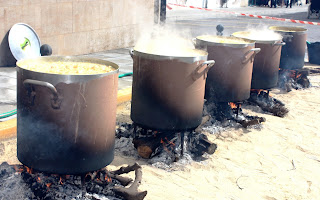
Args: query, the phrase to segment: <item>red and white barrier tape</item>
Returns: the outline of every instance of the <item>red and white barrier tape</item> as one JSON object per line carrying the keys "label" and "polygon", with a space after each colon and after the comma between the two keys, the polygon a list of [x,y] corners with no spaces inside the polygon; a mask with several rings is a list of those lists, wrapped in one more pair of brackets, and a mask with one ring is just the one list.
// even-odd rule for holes
{"label": "red and white barrier tape", "polygon": [[251,17],[256,18],[264,19],[268,19],[280,21],[296,23],[304,24],[315,25],[320,25],[320,23],[318,22],[313,22],[297,20],[281,18],[265,16],[256,15],[241,13],[239,13],[231,11],[217,10],[205,8],[196,7],[194,6],[189,6],[176,4],[168,3],[171,5],[183,7],[187,7],[189,8],[203,10],[210,11],[221,12],[233,14],[238,15]]}

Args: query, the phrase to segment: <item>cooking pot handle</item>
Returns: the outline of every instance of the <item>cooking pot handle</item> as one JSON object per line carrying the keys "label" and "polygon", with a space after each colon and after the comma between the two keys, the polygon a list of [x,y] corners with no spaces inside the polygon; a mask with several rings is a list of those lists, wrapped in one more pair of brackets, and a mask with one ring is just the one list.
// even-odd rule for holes
{"label": "cooking pot handle", "polygon": [[259,48],[253,48],[251,49],[245,54],[242,62],[243,64],[247,62],[249,54],[252,52],[254,53],[250,56],[250,57],[252,61],[253,61],[253,60],[257,53],[258,53],[262,50]]}
{"label": "cooking pot handle", "polygon": [[52,84],[47,82],[35,80],[29,79],[27,79],[23,81],[23,83],[25,86],[30,85],[34,85],[41,86],[45,87],[49,89],[53,95],[53,97],[51,103],[52,108],[57,109],[59,109],[62,101],[61,100],[59,97],[57,90]]}
{"label": "cooking pot handle", "polygon": [[129,51],[130,56],[133,58],[133,50],[132,47]]}
{"label": "cooking pot handle", "polygon": [[[208,60],[210,61],[206,61],[199,65],[196,69],[192,75],[193,80],[196,80],[203,75],[205,79],[206,78],[207,73],[211,67],[215,64],[215,61],[213,60]],[[200,72],[198,71],[205,65],[207,65],[207,67]]]}
{"label": "cooking pot handle", "polygon": [[283,46],[287,44],[285,42],[281,42],[279,43],[274,43],[273,46]]}

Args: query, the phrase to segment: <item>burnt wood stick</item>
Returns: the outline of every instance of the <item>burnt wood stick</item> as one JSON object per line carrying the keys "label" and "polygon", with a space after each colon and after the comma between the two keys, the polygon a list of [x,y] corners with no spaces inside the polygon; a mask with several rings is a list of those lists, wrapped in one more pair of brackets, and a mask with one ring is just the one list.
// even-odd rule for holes
{"label": "burnt wood stick", "polygon": [[202,156],[205,152],[209,154],[213,154],[215,151],[217,147],[217,145],[209,141],[206,135],[195,132],[188,135],[188,150],[197,156]]}
{"label": "burnt wood stick", "polygon": [[127,177],[123,177],[119,175],[110,173],[109,176],[111,178],[115,179],[119,181],[121,185],[126,186],[130,184],[133,180],[133,179]]}
{"label": "burnt wood stick", "polygon": [[110,173],[119,175],[123,174],[128,173],[135,170],[139,168],[141,168],[141,166],[137,163],[136,163],[132,165],[128,165],[127,167],[121,167],[120,169],[113,171],[110,172]]}
{"label": "burnt wood stick", "polygon": [[204,145],[206,149],[205,148],[205,152],[207,152],[209,154],[213,154],[217,148],[217,145],[216,144],[211,142],[206,138],[201,138],[200,142],[199,140],[200,144]]}
{"label": "burnt wood stick", "polygon": [[320,68],[315,68],[317,69],[310,69],[310,74],[319,74],[320,72]]}
{"label": "burnt wood stick", "polygon": [[127,200],[143,200],[147,194],[147,191],[141,191],[143,192],[138,191],[138,188],[141,183],[142,177],[142,171],[140,165],[139,168],[135,169],[135,179],[131,186],[129,188],[115,187],[114,188],[115,193],[120,196],[121,196]]}
{"label": "burnt wood stick", "polygon": [[[284,117],[289,111],[284,105],[281,101],[274,98],[269,99],[259,98],[251,98],[248,100],[257,105],[263,110],[271,113],[275,116]],[[274,101],[269,103],[267,101]],[[244,123],[246,122],[241,122]]]}

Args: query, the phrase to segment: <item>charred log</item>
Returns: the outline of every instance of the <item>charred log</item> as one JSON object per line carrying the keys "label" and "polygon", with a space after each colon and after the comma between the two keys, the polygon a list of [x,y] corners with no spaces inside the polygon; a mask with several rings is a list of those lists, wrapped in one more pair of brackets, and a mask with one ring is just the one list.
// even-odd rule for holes
{"label": "charred log", "polygon": [[114,171],[111,173],[117,174],[130,173],[128,172],[135,171],[135,179],[131,186],[129,188],[115,187],[114,190],[117,195],[121,196],[127,200],[143,200],[147,194],[147,191],[141,191],[143,192],[138,191],[138,188],[141,183],[142,177],[142,173],[141,166],[137,163],[136,163],[133,165],[125,167],[121,167],[119,170],[115,171]]}
{"label": "charred log", "polygon": [[132,179],[127,177],[123,177],[119,175],[111,173],[110,172],[109,177],[117,180],[122,184],[120,185],[126,186],[130,184],[133,180]]}
{"label": "charred log", "polygon": [[119,175],[128,173],[135,170],[139,168],[141,168],[141,166],[137,163],[133,164],[135,165],[129,165],[126,167],[122,167],[119,169],[115,171],[112,171],[109,173]]}
{"label": "charred log", "polygon": [[204,153],[213,154],[217,148],[217,145],[209,141],[206,135],[200,133],[194,132],[193,132],[188,135],[188,150],[195,156],[202,156]]}
{"label": "charred log", "polygon": [[253,91],[252,93],[251,91],[250,97],[248,100],[249,104],[257,105],[258,106],[264,111],[271,113],[275,116],[283,117],[290,111],[284,106],[286,105],[279,100],[278,100],[270,96],[266,92],[262,91],[259,93],[255,91]]}
{"label": "charred log", "polygon": [[311,68],[313,69],[309,69],[310,74],[319,74],[320,72],[320,68]]}

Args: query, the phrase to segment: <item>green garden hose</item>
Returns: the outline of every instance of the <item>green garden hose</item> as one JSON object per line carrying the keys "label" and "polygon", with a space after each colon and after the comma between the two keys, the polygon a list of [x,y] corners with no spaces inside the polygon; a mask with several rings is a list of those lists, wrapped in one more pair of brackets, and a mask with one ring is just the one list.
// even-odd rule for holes
{"label": "green garden hose", "polygon": [[118,77],[120,78],[128,76],[130,76],[134,73],[132,72],[127,72],[129,73],[120,74]]}
{"label": "green garden hose", "polygon": [[[13,110],[8,112],[2,113],[0,115],[0,119],[6,118],[14,115],[17,114],[17,109],[15,109]],[[129,72],[127,73],[121,74],[117,77],[122,78],[128,76],[134,75],[133,74],[133,72]]]}
{"label": "green garden hose", "polygon": [[13,110],[8,112],[2,113],[0,115],[0,119],[6,118],[16,114],[17,113],[17,109],[15,109]]}

